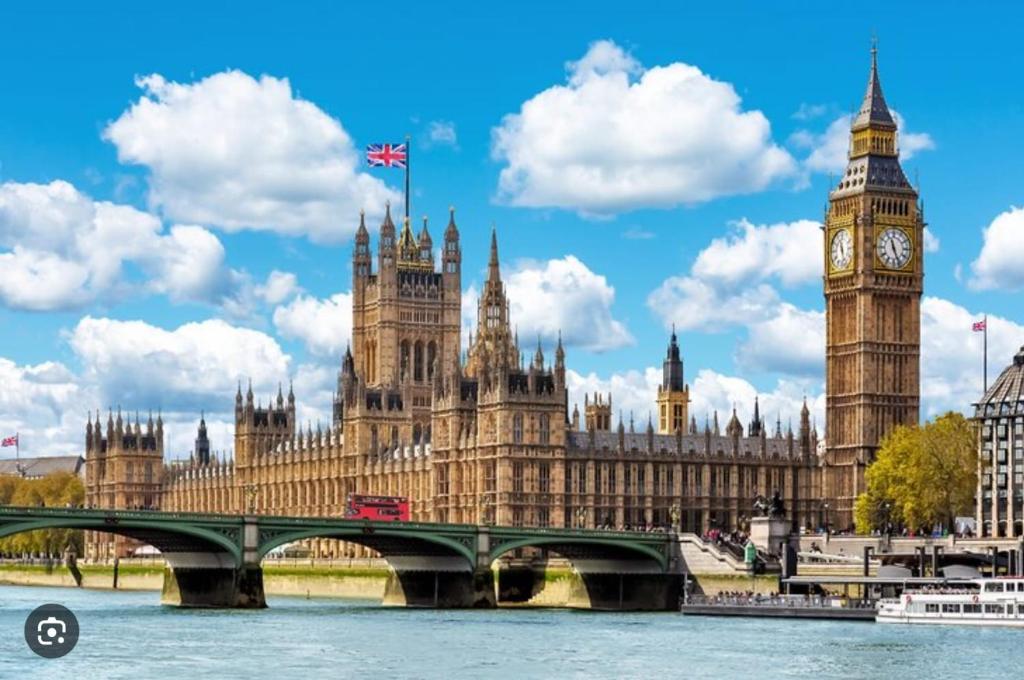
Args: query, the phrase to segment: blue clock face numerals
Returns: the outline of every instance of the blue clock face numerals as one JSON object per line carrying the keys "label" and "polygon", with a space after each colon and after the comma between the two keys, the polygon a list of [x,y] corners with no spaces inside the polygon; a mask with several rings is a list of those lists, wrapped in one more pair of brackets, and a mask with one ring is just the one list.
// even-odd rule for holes
{"label": "blue clock face numerals", "polygon": [[879,260],[889,269],[902,269],[909,263],[912,253],[912,244],[909,237],[902,229],[890,228],[883,231],[877,240],[877,253]]}

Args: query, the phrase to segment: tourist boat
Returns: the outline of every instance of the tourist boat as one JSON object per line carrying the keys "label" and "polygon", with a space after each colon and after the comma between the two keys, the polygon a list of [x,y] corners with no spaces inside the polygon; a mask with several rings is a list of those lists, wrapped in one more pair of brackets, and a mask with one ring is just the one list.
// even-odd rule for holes
{"label": "tourist boat", "polygon": [[899,598],[886,598],[879,601],[876,621],[881,623],[939,624],[1024,627],[1024,578],[976,578],[958,584],[909,590],[905,590]]}

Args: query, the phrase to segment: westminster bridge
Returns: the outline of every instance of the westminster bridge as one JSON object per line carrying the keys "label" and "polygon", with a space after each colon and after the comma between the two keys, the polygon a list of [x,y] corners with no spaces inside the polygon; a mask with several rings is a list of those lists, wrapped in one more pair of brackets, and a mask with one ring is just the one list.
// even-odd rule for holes
{"label": "westminster bridge", "polygon": [[682,571],[675,534],[556,528],[534,528],[412,522],[381,522],[330,518],[202,514],[146,511],[58,508],[0,507],[0,538],[27,531],[46,529],[78,529],[123,535],[158,548],[166,562],[161,600],[164,604],[198,607],[265,608],[261,561],[273,548],[304,539],[329,538],[352,542],[376,550],[391,566],[383,604],[438,607],[495,607],[497,603],[493,563],[524,548],[546,549],[569,560],[582,581],[575,599],[580,606],[604,609],[672,609],[677,605]]}

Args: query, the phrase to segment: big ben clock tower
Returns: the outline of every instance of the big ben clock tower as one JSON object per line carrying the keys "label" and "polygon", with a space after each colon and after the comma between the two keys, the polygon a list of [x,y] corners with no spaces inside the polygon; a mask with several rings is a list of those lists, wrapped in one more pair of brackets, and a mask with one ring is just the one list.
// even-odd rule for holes
{"label": "big ben clock tower", "polygon": [[838,530],[852,525],[854,501],[865,490],[864,473],[881,440],[897,424],[917,424],[919,415],[920,299],[923,287],[923,218],[916,191],[909,183],[898,161],[897,127],[883,97],[878,75],[876,50],[872,48],[872,64],[865,98],[852,124],[849,158],[846,170],[830,194],[824,238],[826,322],[826,448],[823,492],[830,507],[829,523]]}

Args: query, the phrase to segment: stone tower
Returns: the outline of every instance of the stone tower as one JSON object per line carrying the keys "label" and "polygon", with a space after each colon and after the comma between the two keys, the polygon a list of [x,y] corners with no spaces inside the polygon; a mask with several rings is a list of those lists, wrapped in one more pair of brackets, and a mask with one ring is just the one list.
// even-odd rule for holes
{"label": "stone tower", "polygon": [[663,383],[658,387],[657,402],[659,416],[658,421],[658,434],[668,434],[687,431],[688,421],[689,388],[684,381],[683,361],[681,357],[674,326],[663,365]]}
{"label": "stone tower", "polygon": [[876,49],[872,49],[871,69],[863,103],[852,124],[848,167],[830,194],[824,230],[826,327],[826,440],[824,494],[834,509],[834,526],[844,528],[852,523],[853,502],[864,489],[864,472],[883,438],[895,425],[919,422],[920,299],[923,285],[923,218],[916,189],[909,183],[899,163],[896,123],[884,100],[878,74]]}
{"label": "stone tower", "polygon": [[612,395],[609,393],[606,397],[600,393],[596,392],[591,400],[590,395],[585,394],[584,414],[585,416],[585,426],[587,431],[593,431],[610,432],[612,420]]}
{"label": "stone tower", "polygon": [[[136,413],[134,424],[130,418],[123,418],[119,408],[117,414],[109,413],[105,433],[98,412],[95,424],[89,419],[86,428],[86,505],[93,508],[132,509],[151,509],[159,507],[163,469],[164,443],[162,418],[158,415],[156,422],[150,415],[144,430]],[[107,533],[89,532],[87,557],[94,559],[124,557],[141,544],[126,537]]]}
{"label": "stone tower", "polygon": [[414,235],[409,220],[405,220],[397,237],[389,206],[380,229],[377,272],[373,272],[368,232],[362,215],[356,236],[353,257],[353,315],[352,350],[355,372],[367,388],[401,388],[411,406],[414,420],[422,427],[429,426],[431,388],[436,365],[445,375],[454,369],[460,353],[461,291],[461,256],[453,209],[444,236],[441,270],[435,270],[433,246],[426,219],[418,235]]}

